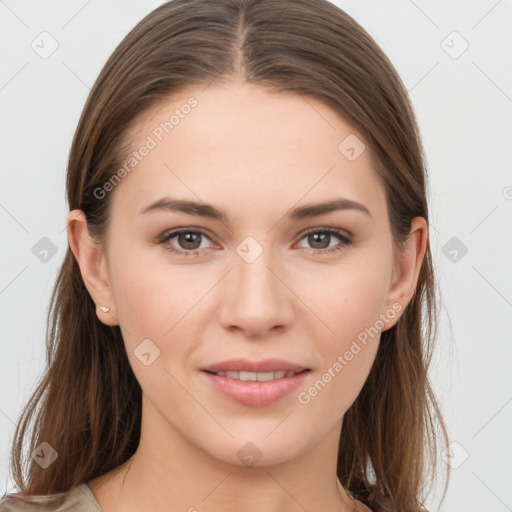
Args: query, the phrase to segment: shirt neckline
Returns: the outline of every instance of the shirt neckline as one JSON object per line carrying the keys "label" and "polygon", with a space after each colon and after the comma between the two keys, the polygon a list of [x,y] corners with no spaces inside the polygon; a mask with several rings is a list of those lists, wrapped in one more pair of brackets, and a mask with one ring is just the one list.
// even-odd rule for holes
{"label": "shirt neckline", "polygon": [[93,504],[97,511],[98,512],[103,512],[92,491],[92,490],[88,484],[88,482],[82,482],[78,487],[78,488]]}

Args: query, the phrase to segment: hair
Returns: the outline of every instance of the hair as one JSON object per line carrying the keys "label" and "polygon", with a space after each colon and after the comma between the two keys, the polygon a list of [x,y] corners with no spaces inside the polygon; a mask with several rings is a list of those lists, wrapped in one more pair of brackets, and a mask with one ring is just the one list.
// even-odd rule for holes
{"label": "hair", "polygon": [[[87,99],[73,139],[68,161],[66,186],[69,208],[84,210],[90,235],[104,244],[111,213],[111,193],[98,200],[93,191],[116,174],[132,143],[130,132],[138,118],[186,89],[237,76],[276,93],[287,91],[322,101],[349,122],[363,137],[375,171],[384,186],[394,247],[401,247],[407,239],[414,216],[428,217],[425,160],[417,123],[407,91],[390,61],[369,34],[349,15],[326,0],[172,0],[151,11],[123,39],[103,67]],[[142,390],[130,366],[119,326],[106,326],[97,317],[94,303],[85,286],[77,262],[68,247],[54,286],[47,314],[47,359],[45,371],[18,419],[11,454],[12,476],[21,493],[31,495],[64,492],[81,483],[101,475],[126,462],[136,451],[141,434]],[[337,458],[337,474],[344,488],[374,511],[425,511],[421,500],[426,482],[437,474],[439,437],[447,444],[448,437],[441,411],[427,375],[437,334],[438,299],[429,238],[414,294],[395,326],[383,332],[374,363],[361,392],[344,416]],[[23,467],[23,445],[32,420],[29,453],[45,441],[59,453],[57,458],[46,470],[27,457],[28,468]]]}

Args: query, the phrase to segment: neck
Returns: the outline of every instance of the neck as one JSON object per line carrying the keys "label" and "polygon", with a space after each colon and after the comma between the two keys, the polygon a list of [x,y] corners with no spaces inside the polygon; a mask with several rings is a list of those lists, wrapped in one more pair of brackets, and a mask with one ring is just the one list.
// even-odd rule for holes
{"label": "neck", "polygon": [[220,461],[199,448],[166,424],[165,435],[158,435],[159,430],[153,421],[150,430],[143,420],[140,441],[137,452],[108,479],[108,484],[90,481],[90,486],[104,512],[128,512],[181,510],[189,512],[201,512],[209,510],[220,510],[227,512],[246,510],[253,512],[290,512],[300,510],[327,510],[346,512],[353,510],[355,505],[338,482],[336,474],[336,460],[341,422],[320,442],[293,459],[263,466],[246,466]]}

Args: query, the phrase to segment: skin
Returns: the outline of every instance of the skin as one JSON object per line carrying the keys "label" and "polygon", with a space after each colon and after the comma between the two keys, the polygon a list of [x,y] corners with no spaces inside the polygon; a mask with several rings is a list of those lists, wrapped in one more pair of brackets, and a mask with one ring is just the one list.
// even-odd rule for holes
{"label": "skin", "polygon": [[[413,295],[426,246],[427,226],[423,217],[413,219],[409,241],[399,253],[393,248],[384,188],[371,167],[368,150],[351,162],[337,148],[348,134],[361,135],[338,114],[318,100],[289,93],[278,93],[235,79],[189,90],[152,109],[131,128],[136,147],[192,95],[199,103],[112,191],[113,211],[105,247],[95,243],[88,234],[83,213],[75,209],[68,215],[68,238],[100,320],[107,325],[120,325],[131,365],[144,393],[141,442],[128,472],[128,463],[88,482],[104,512],[155,510],[286,512],[305,510],[366,510],[339,491],[336,480],[336,457],[343,416],[363,387],[378,349],[380,334],[372,338],[308,404],[299,403],[297,394],[311,387],[361,333],[395,305],[403,311]],[[234,357],[259,360],[274,356],[312,369],[300,389],[270,405],[254,408],[234,402],[215,391],[198,368]],[[228,212],[228,222],[169,211],[138,214],[142,208],[166,195],[209,203]],[[291,221],[283,219],[289,209],[337,197],[348,198],[366,205],[372,216],[356,210],[342,210],[318,217]],[[335,228],[353,234],[353,243],[328,255],[314,254],[343,244],[334,234],[322,244],[303,234],[308,228]],[[159,245],[155,240],[170,229],[202,228],[210,234],[193,244],[177,237]],[[253,237],[264,251],[250,264],[235,251],[247,236]],[[133,351],[148,337],[161,352],[149,366],[143,365]],[[257,447],[261,457],[255,466],[247,467],[236,455],[248,441]],[[197,257],[172,254],[165,246],[190,252],[197,246]],[[387,330],[401,317],[399,312],[380,329]],[[112,308],[106,313],[98,309],[101,304]]]}

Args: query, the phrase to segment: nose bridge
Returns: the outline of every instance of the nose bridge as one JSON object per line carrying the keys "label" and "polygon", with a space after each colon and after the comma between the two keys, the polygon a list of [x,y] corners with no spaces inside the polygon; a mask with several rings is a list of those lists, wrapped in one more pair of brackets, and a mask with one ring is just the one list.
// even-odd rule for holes
{"label": "nose bridge", "polygon": [[230,274],[231,284],[229,288],[231,297],[225,297],[222,315],[222,321],[226,327],[237,326],[253,335],[268,330],[275,326],[289,324],[292,318],[289,293],[283,281],[283,267],[277,260],[271,246],[270,237],[258,240],[254,237],[248,236],[236,247],[233,259],[233,270]]}
{"label": "nose bridge", "polygon": [[249,305],[254,312],[265,309],[271,309],[278,296],[282,295],[282,283],[277,279],[275,274],[278,270],[270,271],[277,268],[276,259],[274,256],[274,252],[270,246],[270,238],[257,240],[253,236],[248,236],[239,245],[236,249],[237,257],[235,260],[235,277],[239,294],[238,299]]}

